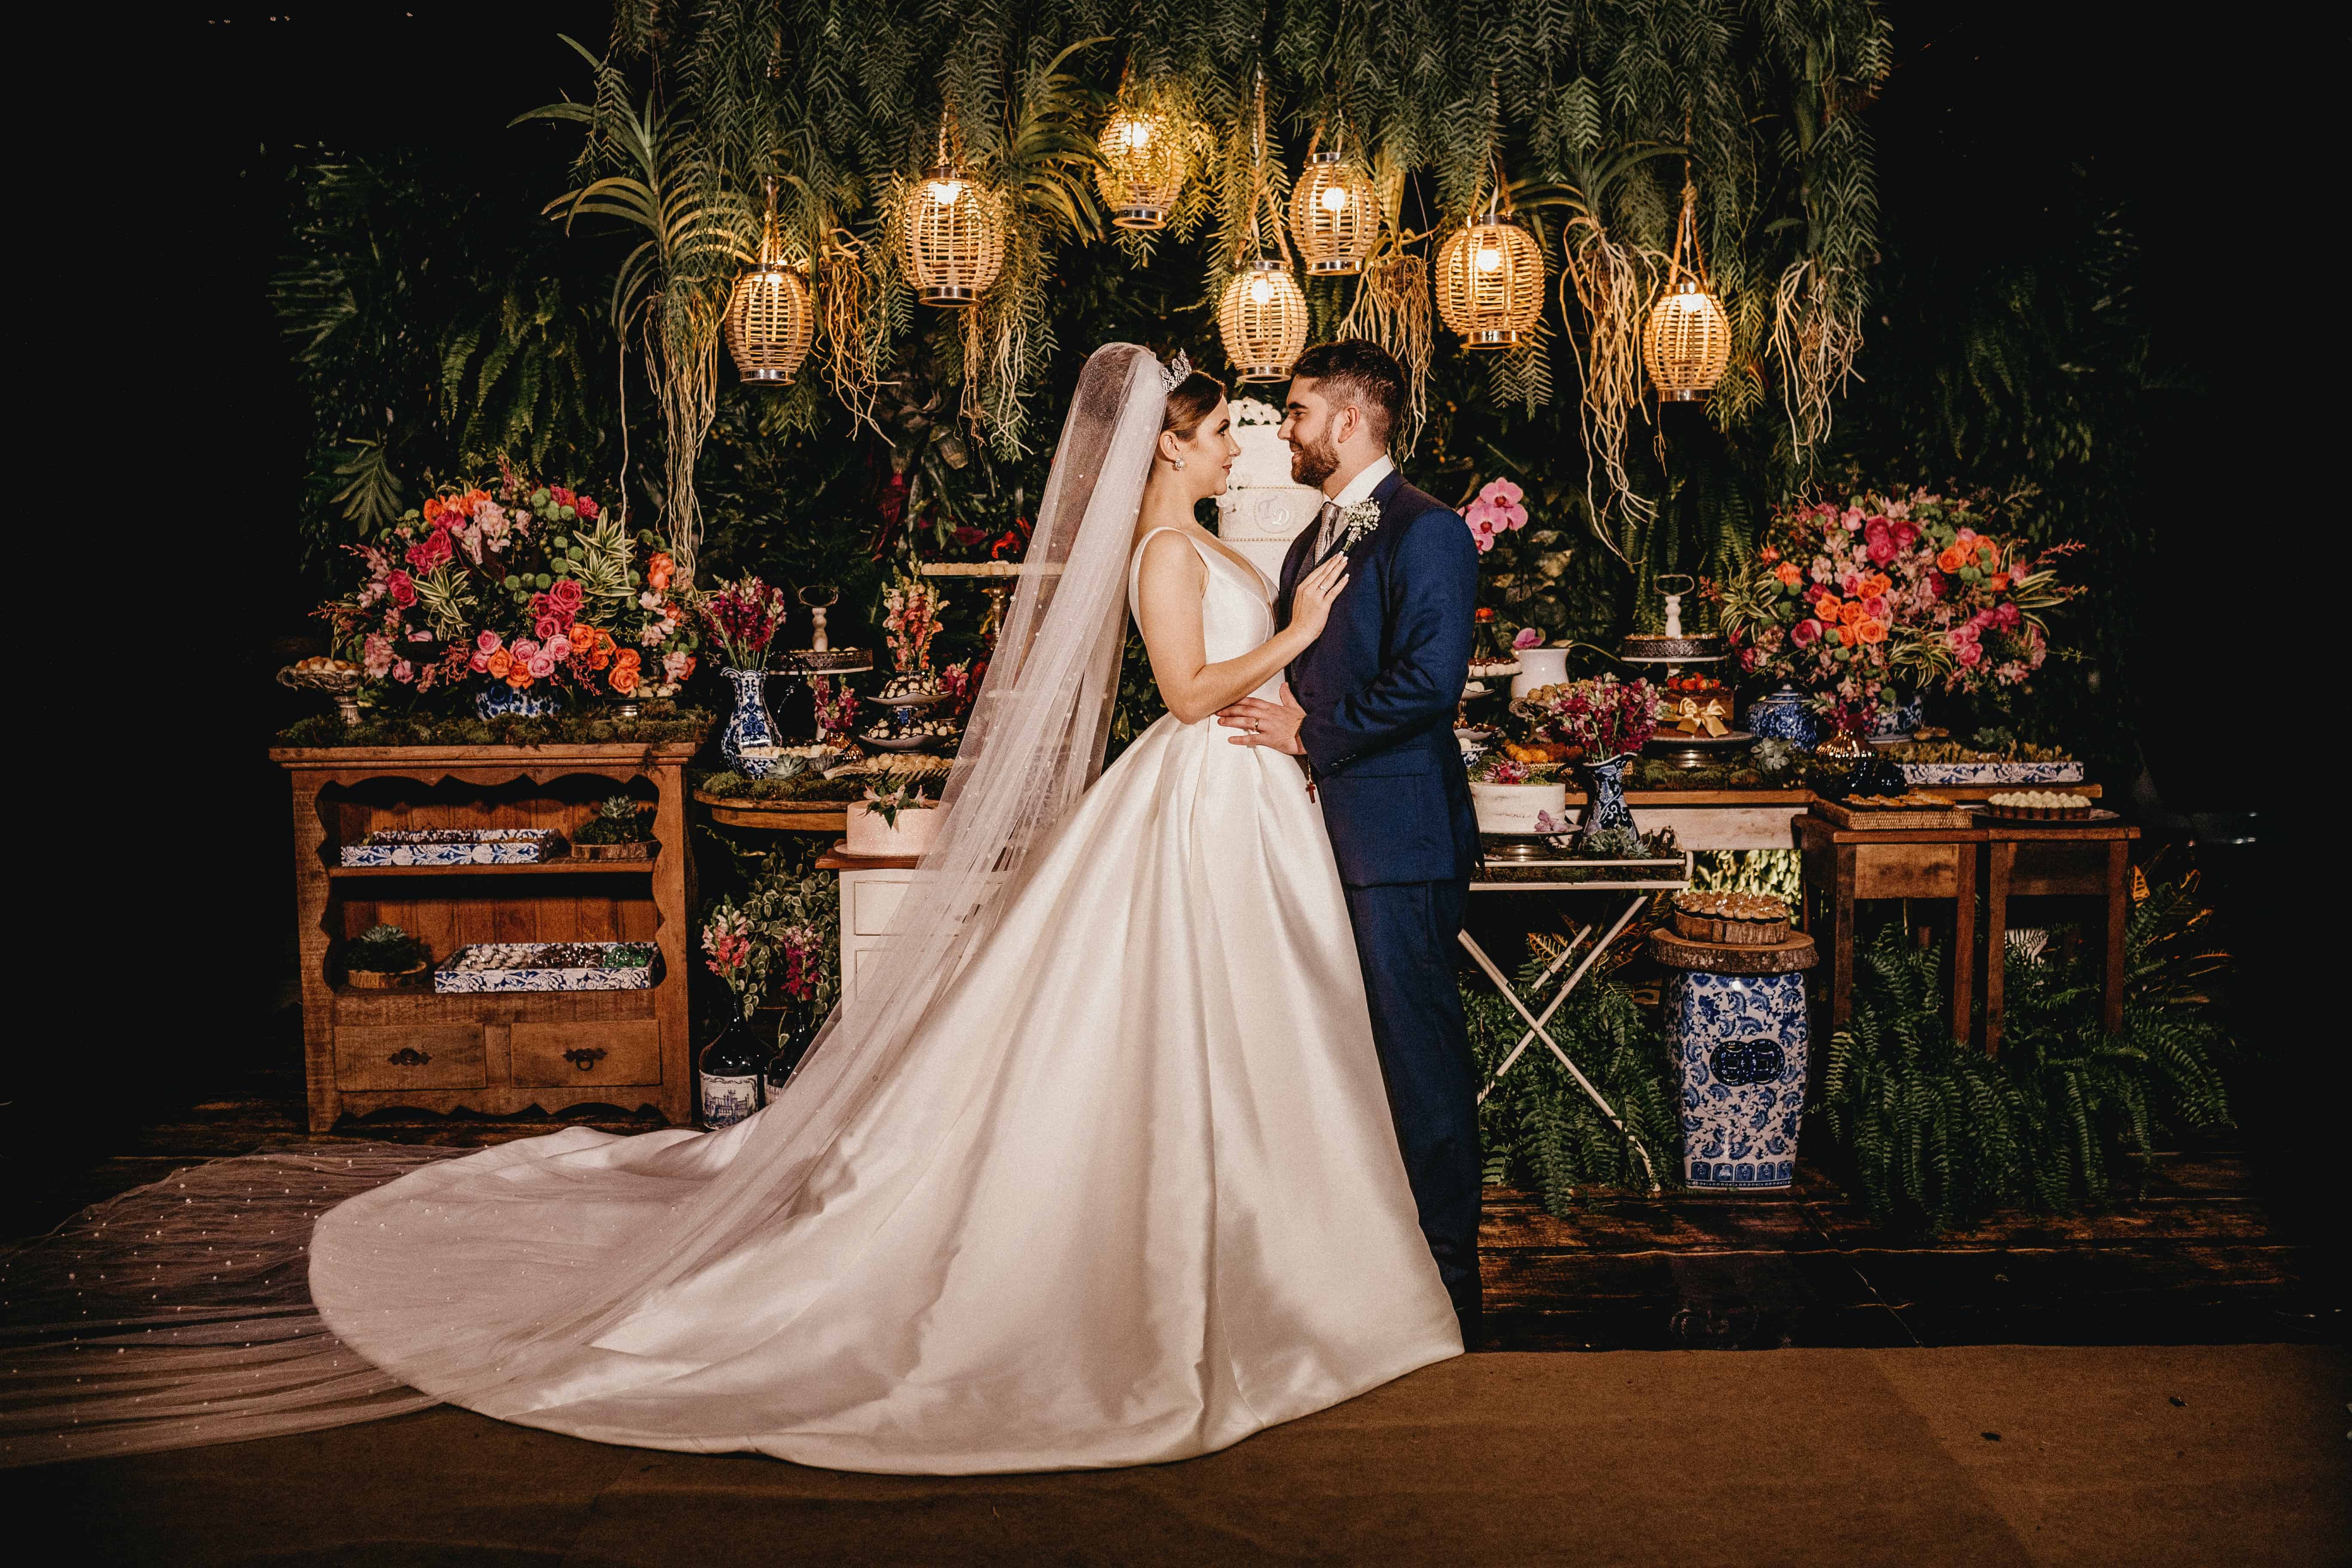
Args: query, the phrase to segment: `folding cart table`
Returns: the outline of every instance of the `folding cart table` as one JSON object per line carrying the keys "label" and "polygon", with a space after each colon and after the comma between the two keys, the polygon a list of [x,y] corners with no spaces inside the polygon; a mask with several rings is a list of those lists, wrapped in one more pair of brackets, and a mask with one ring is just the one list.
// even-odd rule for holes
{"label": "folding cart table", "polygon": [[1538,1014],[1531,1012],[1503,972],[1465,930],[1458,933],[1462,945],[1528,1028],[1479,1093],[1480,1104],[1533,1042],[1539,1039],[1639,1155],[1654,1194],[1661,1190],[1650,1155],[1622,1120],[1547,1029],[1552,1016],[1654,893],[1685,889],[1691,882],[1691,853],[1686,849],[1675,857],[1631,860],[1602,860],[1560,858],[1545,859],[1489,859],[1468,887],[1471,893],[1629,893],[1633,896],[1601,936],[1587,949],[1582,946],[1598,922],[1580,926],[1534,984],[1537,995],[1583,950],[1580,961]]}

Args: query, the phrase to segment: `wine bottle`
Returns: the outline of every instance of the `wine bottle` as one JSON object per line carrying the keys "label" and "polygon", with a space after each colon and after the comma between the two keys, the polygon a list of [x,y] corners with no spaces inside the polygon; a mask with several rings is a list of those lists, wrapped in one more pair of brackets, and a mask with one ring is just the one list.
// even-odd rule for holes
{"label": "wine bottle", "polygon": [[751,1026],[738,1018],[705,1047],[698,1060],[702,1124],[708,1129],[718,1130],[746,1119],[760,1108],[761,1071],[765,1052]]}
{"label": "wine bottle", "polygon": [[769,1057],[762,1072],[762,1104],[773,1104],[781,1095],[806,1050],[808,1032],[803,1022],[788,1010],[778,1031],[773,1054]]}

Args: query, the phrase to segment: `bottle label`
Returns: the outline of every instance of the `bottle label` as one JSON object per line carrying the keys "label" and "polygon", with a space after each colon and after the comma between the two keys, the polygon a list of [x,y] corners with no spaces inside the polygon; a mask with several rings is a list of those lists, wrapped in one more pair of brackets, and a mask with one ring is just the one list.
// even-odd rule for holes
{"label": "bottle label", "polygon": [[759,1079],[757,1076],[720,1077],[705,1074],[700,1077],[702,1121],[706,1128],[715,1130],[730,1126],[749,1117],[759,1108]]}

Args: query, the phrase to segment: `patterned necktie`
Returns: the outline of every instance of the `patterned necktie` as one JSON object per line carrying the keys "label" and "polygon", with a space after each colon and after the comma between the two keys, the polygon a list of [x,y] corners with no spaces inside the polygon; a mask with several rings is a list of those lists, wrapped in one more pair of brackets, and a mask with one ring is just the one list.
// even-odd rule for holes
{"label": "patterned necktie", "polygon": [[1318,519],[1318,529],[1313,556],[1315,562],[1318,563],[1328,554],[1338,536],[1342,512],[1336,500],[1327,499],[1321,505]]}

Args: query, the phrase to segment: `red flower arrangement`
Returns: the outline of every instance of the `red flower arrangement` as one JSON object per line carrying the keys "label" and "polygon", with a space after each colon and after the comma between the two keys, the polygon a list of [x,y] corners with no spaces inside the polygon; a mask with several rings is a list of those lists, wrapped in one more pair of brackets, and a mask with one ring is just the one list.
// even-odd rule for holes
{"label": "red flower arrangement", "polygon": [[1580,749],[1590,762],[1598,763],[1639,752],[1656,731],[1656,691],[1644,680],[1621,683],[1611,676],[1537,687],[1513,704],[1512,711],[1530,722],[1535,739]]}
{"label": "red flower arrangement", "polygon": [[1776,514],[1752,563],[1724,593],[1723,625],[1744,671],[1796,682],[1845,717],[1875,715],[1886,687],[1900,684],[1967,691],[2024,681],[2048,657],[2047,632],[2040,616],[2081,590],[2060,584],[2050,563],[2076,547],[2060,544],[2030,558],[2025,546],[1986,532],[1969,502],[1921,491],[1895,500],[1865,491],[1841,502],[1811,502]]}
{"label": "red flower arrangement", "polygon": [[730,668],[755,669],[764,667],[766,653],[786,614],[782,591],[747,573],[741,579],[704,596],[698,602],[701,616]]}
{"label": "red flower arrangement", "polygon": [[670,696],[693,669],[695,637],[683,606],[668,593],[672,568],[648,531],[632,537],[589,496],[562,486],[540,485],[508,468],[495,481],[444,490],[351,551],[365,568],[365,579],[347,595],[320,606],[338,652],[355,653],[371,683],[361,700],[374,706],[404,689],[415,696],[476,680],[524,691],[541,684],[624,697],[638,693],[647,656],[660,660],[653,695]]}

